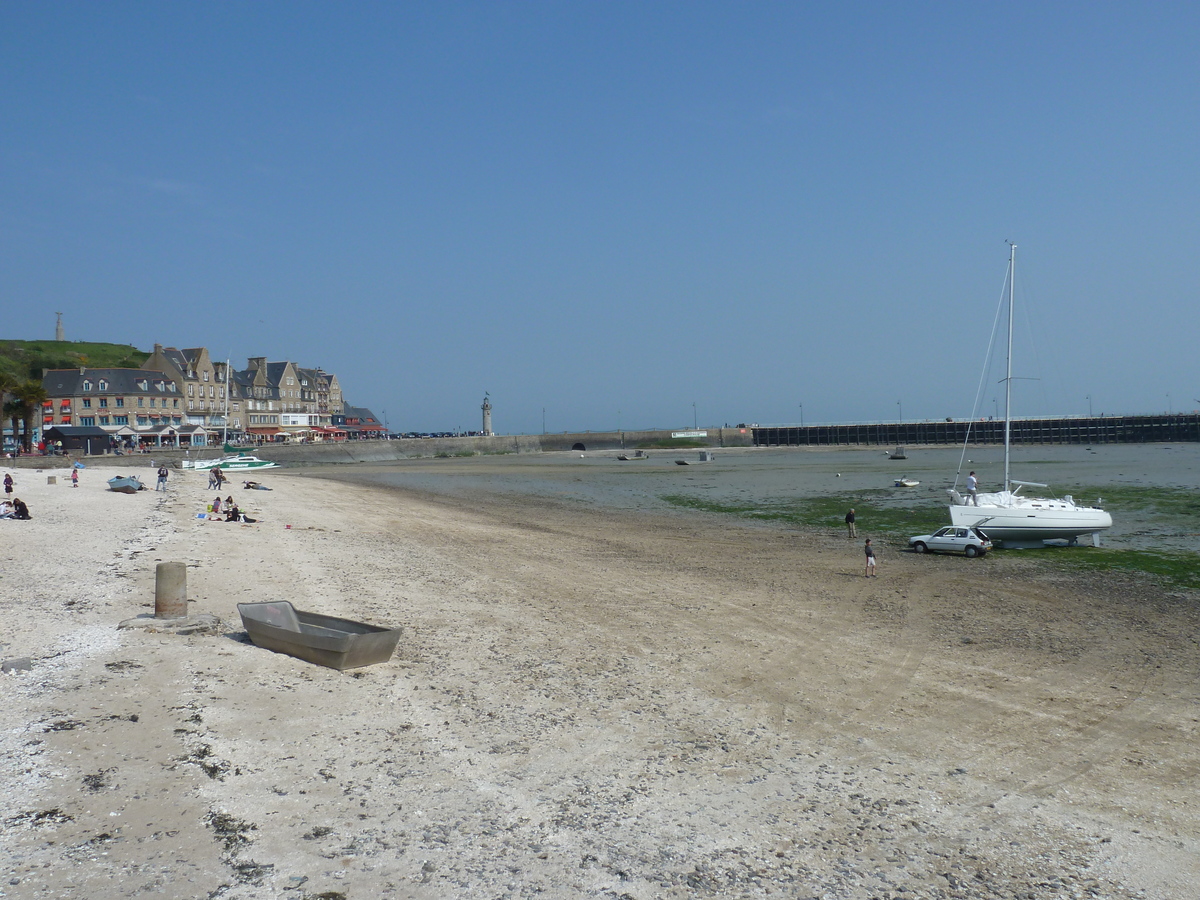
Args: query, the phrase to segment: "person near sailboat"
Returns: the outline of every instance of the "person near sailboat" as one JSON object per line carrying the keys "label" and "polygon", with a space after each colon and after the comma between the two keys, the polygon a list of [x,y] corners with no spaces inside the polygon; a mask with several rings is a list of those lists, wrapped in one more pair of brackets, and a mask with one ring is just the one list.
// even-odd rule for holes
{"label": "person near sailboat", "polygon": [[[982,529],[989,539],[1005,547],[1040,546],[1050,540],[1063,540],[1074,545],[1080,536],[1090,534],[1098,545],[1099,534],[1112,526],[1112,516],[1103,509],[1079,504],[1069,495],[1059,498],[1020,494],[1022,488],[1047,488],[1045,484],[1014,480],[1010,472],[1012,419],[1011,391],[1013,379],[1013,311],[1016,245],[1010,242],[1010,252],[1007,291],[1007,351],[1004,405],[1004,476],[1001,490],[980,495],[974,470],[968,476],[966,497],[951,487],[949,510],[952,524],[957,527]],[[969,428],[962,447],[964,459],[970,434]]]}

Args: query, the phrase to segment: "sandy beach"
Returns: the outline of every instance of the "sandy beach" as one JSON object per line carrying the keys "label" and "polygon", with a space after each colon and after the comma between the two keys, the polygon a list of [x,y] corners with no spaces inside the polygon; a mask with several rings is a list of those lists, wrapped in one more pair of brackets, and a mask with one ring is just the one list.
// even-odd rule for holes
{"label": "sandy beach", "polygon": [[[1117,576],[1052,576],[1031,556],[919,557],[883,542],[877,579],[864,579],[861,544],[839,531],[768,528],[695,513],[624,510],[519,495],[462,497],[368,487],[281,470],[263,476],[273,491],[228,490],[257,521],[252,526],[197,519],[209,499],[204,472],[173,471],[167,493],[111,494],[104,480],[130,471],[88,466],[74,489],[59,471],[13,470],[32,522],[2,521],[0,659],[30,662],[3,677],[1,898],[346,898],[698,897],[881,898],[1184,898],[1200,879],[1200,640],[1198,597]],[[264,599],[405,630],[391,662],[343,673],[247,644],[235,604]],[[183,635],[117,629],[120,622],[153,612],[155,564],[186,561],[191,611],[221,617],[217,635]]]}

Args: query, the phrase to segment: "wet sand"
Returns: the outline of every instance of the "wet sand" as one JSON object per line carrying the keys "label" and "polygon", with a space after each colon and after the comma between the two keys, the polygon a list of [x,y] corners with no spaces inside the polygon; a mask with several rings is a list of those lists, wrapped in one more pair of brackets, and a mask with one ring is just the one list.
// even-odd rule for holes
{"label": "wet sand", "polygon": [[[1024,555],[920,558],[883,544],[878,579],[864,579],[861,548],[839,531],[772,530],[702,515],[604,505],[518,491],[480,495],[365,487],[282,472],[264,473],[271,492],[233,491],[260,522],[242,526],[196,519],[206,497],[204,473],[174,472],[168,494],[111,495],[102,484],[112,472],[88,468],[78,490],[23,470],[17,486],[35,521],[3,521],[3,658],[30,657],[31,671],[3,676],[6,725],[0,747],[6,791],[0,897],[452,898],[551,897],[1176,898],[1190,895],[1200,874],[1195,776],[1200,769],[1200,654],[1197,597],[1114,577],[1066,580]],[[340,674],[244,643],[236,602],[287,598],[301,608],[405,628],[391,662]],[[186,560],[192,607],[226,622],[217,636],[183,636],[117,630],[119,621],[152,611],[155,561]]]}

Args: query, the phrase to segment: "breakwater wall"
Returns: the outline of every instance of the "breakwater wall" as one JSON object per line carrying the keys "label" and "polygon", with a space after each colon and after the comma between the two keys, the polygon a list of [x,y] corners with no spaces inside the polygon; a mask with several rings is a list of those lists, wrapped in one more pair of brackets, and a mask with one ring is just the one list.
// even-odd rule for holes
{"label": "breakwater wall", "polygon": [[[1001,420],[954,420],[899,423],[877,423],[799,426],[752,427],[754,446],[881,446],[960,445],[968,441],[975,444],[1000,444],[1004,442],[1005,423]],[[1016,444],[1078,444],[1188,442],[1200,441],[1200,414],[1189,413],[1130,416],[1022,418],[1012,420],[1011,443]]]}
{"label": "breakwater wall", "polygon": [[[671,431],[570,432],[556,434],[475,436],[354,441],[313,444],[269,444],[248,451],[284,466],[297,467],[396,461],[405,459],[562,451],[617,451],[677,445],[681,439],[702,447],[753,446],[750,428],[697,429],[705,435],[680,439],[674,438]],[[222,455],[220,446],[193,450],[156,449],[144,454],[86,456],[79,453],[64,457],[26,457],[2,461],[11,468],[66,469],[77,459],[103,460],[103,465],[144,469],[156,467],[161,461],[178,468],[184,459],[209,459]]]}

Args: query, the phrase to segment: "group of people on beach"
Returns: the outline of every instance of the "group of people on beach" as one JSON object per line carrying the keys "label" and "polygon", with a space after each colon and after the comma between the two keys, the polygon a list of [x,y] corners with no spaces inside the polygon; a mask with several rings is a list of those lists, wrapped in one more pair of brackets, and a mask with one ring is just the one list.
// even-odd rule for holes
{"label": "group of people on beach", "polygon": [[224,512],[226,522],[235,521],[240,521],[242,517],[240,510],[230,494],[224,501],[218,494],[214,499],[210,505],[210,512],[215,516],[219,516]]}
{"label": "group of people on beach", "polygon": [[30,520],[31,516],[27,506],[20,498],[12,497],[14,490],[14,481],[11,474],[6,472],[3,480],[4,488],[4,497],[0,504],[0,518],[10,518],[20,520]]}

